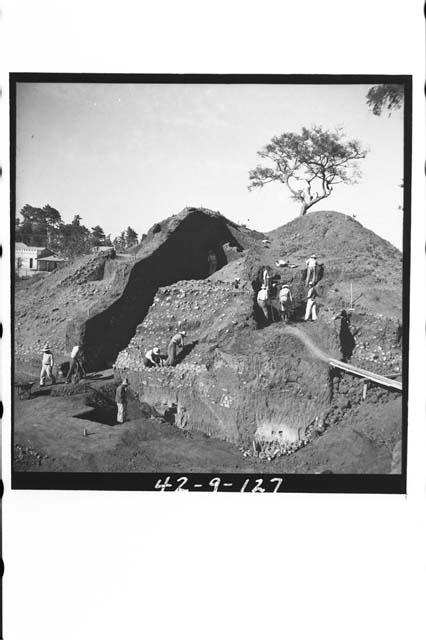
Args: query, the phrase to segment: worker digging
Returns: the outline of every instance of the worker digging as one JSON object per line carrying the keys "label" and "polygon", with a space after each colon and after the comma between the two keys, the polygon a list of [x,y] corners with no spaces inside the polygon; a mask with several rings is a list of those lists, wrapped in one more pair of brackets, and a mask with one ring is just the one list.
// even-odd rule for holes
{"label": "worker digging", "polygon": [[293,300],[290,288],[288,284],[283,284],[280,290],[279,295],[281,318],[284,322],[288,322],[290,318],[290,312],[291,304]]}
{"label": "worker digging", "polygon": [[163,366],[163,359],[161,355],[159,347],[154,347],[146,352],[144,358],[143,362],[145,367],[149,368],[154,367],[159,367]]}
{"label": "worker digging", "polygon": [[84,368],[81,361],[81,351],[80,347],[77,343],[73,348],[70,355],[71,357],[68,373],[66,379],[66,383],[70,383],[74,374],[74,378],[78,380],[85,377],[86,375]]}
{"label": "worker digging", "polygon": [[168,348],[168,355],[167,359],[165,363],[168,366],[175,366],[176,362],[177,354],[177,350],[178,346],[182,351],[184,347],[184,339],[186,335],[186,331],[181,330],[172,337],[169,343]]}

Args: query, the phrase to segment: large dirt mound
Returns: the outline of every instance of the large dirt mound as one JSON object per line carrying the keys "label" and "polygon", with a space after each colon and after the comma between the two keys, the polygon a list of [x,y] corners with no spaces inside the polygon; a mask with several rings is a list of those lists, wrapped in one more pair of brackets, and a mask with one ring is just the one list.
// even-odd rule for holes
{"label": "large dirt mound", "polygon": [[[257,446],[283,441],[306,444],[285,467],[292,471],[308,470],[314,457],[312,440],[318,438],[330,448],[330,460],[343,460],[338,469],[356,473],[355,464],[364,472],[388,472],[392,466],[392,452],[401,437],[400,395],[386,389],[372,388],[363,401],[361,380],[329,368],[319,351],[386,376],[399,376],[401,368],[401,305],[402,263],[401,252],[347,215],[328,211],[311,213],[265,235],[234,224],[215,211],[189,208],[154,226],[131,256],[88,256],[36,283],[16,290],[16,349],[18,357],[38,355],[43,341],[49,340],[56,352],[67,350],[77,338],[82,342],[88,368],[97,369],[115,363],[116,375],[128,375],[133,391],[163,414],[173,415],[177,427],[198,430],[245,446],[259,454]],[[293,323],[298,331],[289,331],[281,321],[265,326],[255,302],[262,264],[271,266],[274,281],[291,283],[294,301]],[[158,344],[164,354],[170,338],[179,329],[187,330],[187,344],[176,366],[152,370],[142,367],[144,351]],[[315,323],[302,323],[306,294],[304,282],[305,260],[316,252],[323,271],[319,285],[319,320]],[[335,317],[344,309],[349,311],[351,291],[355,301],[347,323]],[[278,304],[275,300],[274,318],[278,320]]]}
{"label": "large dirt mound", "polygon": [[[356,440],[358,449],[370,452],[367,467],[384,470],[391,465],[392,448],[400,437],[400,416],[390,423],[382,406],[392,402],[393,416],[400,400],[393,392],[382,389],[368,392],[366,400],[362,401],[362,381],[331,369],[322,357],[323,353],[388,376],[398,376],[401,370],[401,298],[401,253],[348,216],[334,212],[322,212],[300,218],[252,243],[239,259],[225,265],[204,281],[179,282],[172,287],[160,288],[144,320],[127,348],[120,353],[115,364],[118,373],[127,375],[141,399],[155,405],[160,412],[174,410],[176,424],[250,446],[253,441],[299,441],[317,425],[327,426],[327,441],[341,448],[342,437],[349,451],[343,466],[354,470],[350,443]],[[256,311],[255,296],[260,284],[259,272],[262,265],[271,265],[274,279],[292,283],[296,323],[302,319],[305,301],[304,271],[306,259],[313,251],[324,266],[324,275],[318,287],[320,294],[318,323],[301,323],[302,330],[290,331],[280,322],[264,327]],[[142,362],[144,351],[156,345],[166,352],[168,340],[178,328],[187,330],[188,343],[176,368],[144,369]],[[351,283],[353,298],[358,298],[348,324],[334,318],[343,309],[348,309]],[[365,414],[376,427],[377,445],[374,434],[363,435],[363,421],[357,417]],[[300,466],[308,463],[309,446],[298,452]],[[374,456],[370,450],[382,446],[379,466],[374,467]],[[346,425],[351,435],[335,433],[337,425]],[[275,266],[280,259],[293,266]]]}
{"label": "large dirt mound", "polygon": [[134,255],[116,256],[91,255],[81,258],[33,285],[20,286],[16,292],[16,329],[15,337],[16,353],[20,358],[39,354],[44,341],[49,341],[55,352],[64,353],[77,341],[82,342],[87,369],[100,369],[111,365],[122,348],[126,346],[146,313],[158,288],[182,280],[206,278],[210,272],[221,267],[240,256],[244,250],[255,244],[263,235],[236,225],[217,213],[206,209],[185,208],[180,214],[171,217],[152,227]]}

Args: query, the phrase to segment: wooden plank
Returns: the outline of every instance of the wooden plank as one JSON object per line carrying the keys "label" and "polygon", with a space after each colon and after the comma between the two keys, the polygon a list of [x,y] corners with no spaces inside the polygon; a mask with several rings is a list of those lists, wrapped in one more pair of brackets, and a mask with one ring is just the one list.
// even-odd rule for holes
{"label": "wooden plank", "polygon": [[334,359],[329,359],[329,364],[334,367],[348,372],[373,381],[383,386],[396,389],[402,392],[402,382],[374,373]]}

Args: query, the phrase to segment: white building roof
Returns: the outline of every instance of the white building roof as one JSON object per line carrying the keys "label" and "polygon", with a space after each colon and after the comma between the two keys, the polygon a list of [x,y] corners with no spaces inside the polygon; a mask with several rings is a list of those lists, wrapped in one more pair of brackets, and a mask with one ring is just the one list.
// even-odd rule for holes
{"label": "white building roof", "polygon": [[18,250],[28,250],[39,251],[46,250],[46,247],[38,246],[29,246],[24,243],[18,242],[16,243],[15,244],[15,249]]}
{"label": "white building roof", "polygon": [[51,256],[41,257],[37,258],[38,261],[52,261],[57,262],[62,261],[66,261],[66,259],[60,257],[55,255],[49,255]]}

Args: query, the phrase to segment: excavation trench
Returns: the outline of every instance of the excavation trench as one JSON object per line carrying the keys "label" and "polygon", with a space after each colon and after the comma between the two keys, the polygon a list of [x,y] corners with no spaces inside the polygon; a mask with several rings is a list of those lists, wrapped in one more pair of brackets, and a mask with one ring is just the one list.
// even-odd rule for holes
{"label": "excavation trench", "polygon": [[210,218],[198,210],[188,215],[161,245],[147,257],[137,261],[131,269],[121,297],[99,313],[84,321],[71,326],[67,336],[68,345],[78,340],[82,345],[85,358],[86,369],[90,371],[104,369],[112,366],[119,352],[126,347],[135,333],[137,327],[144,319],[159,287],[170,285],[179,281],[205,279],[212,272],[212,254],[214,254],[214,267],[217,271],[229,261],[223,247],[227,243],[241,252],[242,248],[223,220]]}

